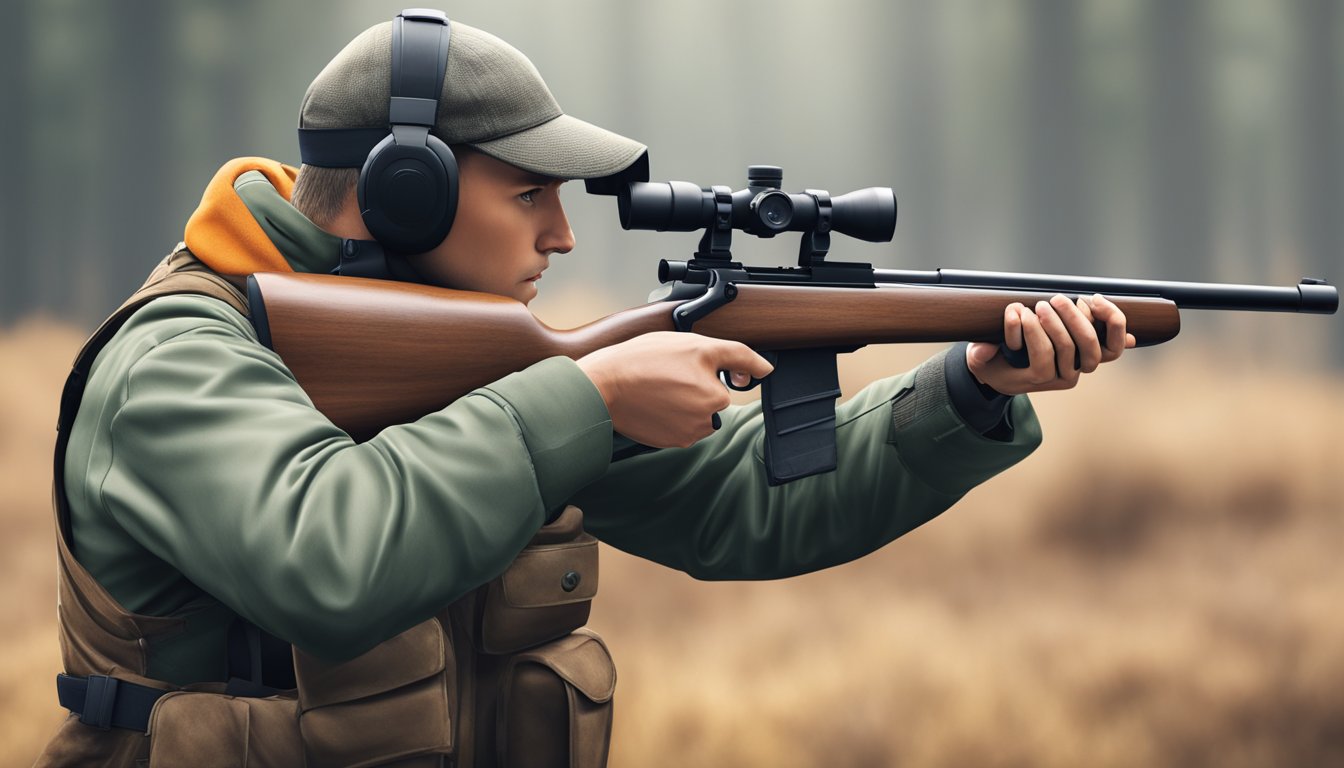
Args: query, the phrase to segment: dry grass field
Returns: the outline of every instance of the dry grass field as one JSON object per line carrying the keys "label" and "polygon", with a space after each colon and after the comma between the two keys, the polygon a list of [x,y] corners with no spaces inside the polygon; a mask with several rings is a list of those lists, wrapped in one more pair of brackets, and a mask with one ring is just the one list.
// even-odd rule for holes
{"label": "dry grass field", "polygon": [[[620,671],[612,765],[619,766],[1305,766],[1344,765],[1344,460],[1344,378],[1237,367],[1181,339],[1169,349],[1138,354],[1073,391],[1034,398],[1047,432],[1045,445],[1021,466],[976,490],[949,513],[864,560],[807,577],[772,583],[703,583],[608,549],[592,626],[609,640]],[[54,629],[54,548],[47,500],[57,392],[79,337],[60,327],[30,323],[0,335],[0,590],[6,625],[0,650],[0,735],[5,765],[29,765],[60,719],[51,681],[59,665]],[[864,350],[844,368],[846,388],[917,363],[930,349]]]}

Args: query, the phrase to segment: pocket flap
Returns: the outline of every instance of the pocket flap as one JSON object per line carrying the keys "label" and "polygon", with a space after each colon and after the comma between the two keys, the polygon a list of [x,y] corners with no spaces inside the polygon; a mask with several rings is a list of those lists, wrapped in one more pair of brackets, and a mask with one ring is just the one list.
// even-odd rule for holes
{"label": "pocket flap", "polygon": [[506,605],[518,608],[531,608],[561,605],[590,600],[596,595],[598,586],[598,553],[597,540],[589,534],[583,534],[573,541],[560,544],[531,546],[523,550],[500,578]]}
{"label": "pocket flap", "polygon": [[190,766],[194,768],[232,768],[253,765],[302,765],[303,757],[299,731],[295,717],[295,701],[289,693],[265,698],[237,698],[221,694],[193,691],[175,691],[162,696],[152,707],[149,724],[150,750],[149,765],[155,768]]}
{"label": "pocket flap", "polygon": [[381,643],[362,655],[343,662],[332,663],[319,660],[295,648],[294,652],[295,670],[299,694],[300,709],[304,711],[336,703],[352,701],[390,691],[434,675],[446,668],[445,644],[442,627],[437,619],[432,618]]}
{"label": "pocket flap", "polygon": [[561,639],[530,652],[520,654],[516,657],[517,663],[536,663],[549,668],[594,703],[605,703],[611,699],[616,685],[616,669],[605,643],[595,634],[583,628]]}
{"label": "pocket flap", "polygon": [[151,741],[151,762],[156,767],[194,764],[206,768],[230,768],[244,765],[248,738],[248,710],[245,703],[223,695],[177,691],[168,693],[156,701],[151,711],[148,731]]}

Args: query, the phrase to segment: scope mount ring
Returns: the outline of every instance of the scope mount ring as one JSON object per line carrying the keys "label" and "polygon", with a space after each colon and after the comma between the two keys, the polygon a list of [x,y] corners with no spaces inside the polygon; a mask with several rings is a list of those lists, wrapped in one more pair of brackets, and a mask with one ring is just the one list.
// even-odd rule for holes
{"label": "scope mount ring", "polygon": [[832,227],[832,203],[829,191],[820,189],[805,189],[803,193],[815,199],[817,206],[817,216],[816,223],[812,229],[803,233],[800,243],[798,262],[799,267],[809,267],[823,261],[829,250],[831,242],[830,234]]}
{"label": "scope mount ring", "polygon": [[713,224],[705,230],[694,258],[726,263],[731,260],[732,216],[732,189],[725,185],[714,185],[709,189],[714,198],[715,212]]}

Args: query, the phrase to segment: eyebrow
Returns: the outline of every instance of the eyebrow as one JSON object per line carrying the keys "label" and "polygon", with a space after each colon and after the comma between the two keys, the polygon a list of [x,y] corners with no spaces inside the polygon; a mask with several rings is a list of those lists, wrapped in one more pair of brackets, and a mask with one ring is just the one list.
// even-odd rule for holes
{"label": "eyebrow", "polygon": [[523,183],[536,186],[546,186],[554,182],[563,182],[564,180],[557,177],[548,176],[519,169],[520,173],[517,177],[518,183]]}

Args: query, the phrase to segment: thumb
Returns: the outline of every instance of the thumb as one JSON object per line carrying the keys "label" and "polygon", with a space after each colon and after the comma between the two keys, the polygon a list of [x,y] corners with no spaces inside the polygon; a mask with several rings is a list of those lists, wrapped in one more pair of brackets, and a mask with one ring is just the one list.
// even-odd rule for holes
{"label": "thumb", "polygon": [[980,365],[988,364],[999,352],[998,345],[978,342],[974,342],[968,345],[966,354],[968,363],[974,363]]}

